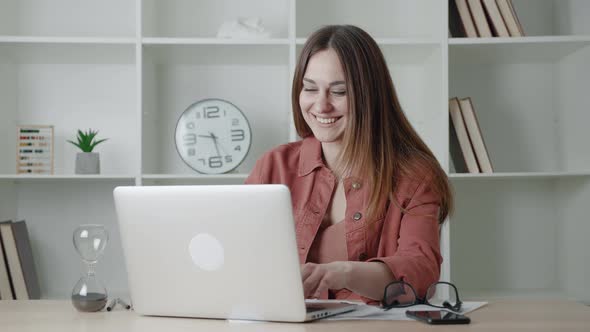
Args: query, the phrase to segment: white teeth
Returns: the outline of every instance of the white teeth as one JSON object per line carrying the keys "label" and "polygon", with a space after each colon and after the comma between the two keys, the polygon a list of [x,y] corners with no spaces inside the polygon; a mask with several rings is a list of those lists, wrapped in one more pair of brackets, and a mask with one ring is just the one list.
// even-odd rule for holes
{"label": "white teeth", "polygon": [[324,124],[328,124],[333,123],[338,119],[334,118],[321,118],[316,116],[316,120],[321,123]]}

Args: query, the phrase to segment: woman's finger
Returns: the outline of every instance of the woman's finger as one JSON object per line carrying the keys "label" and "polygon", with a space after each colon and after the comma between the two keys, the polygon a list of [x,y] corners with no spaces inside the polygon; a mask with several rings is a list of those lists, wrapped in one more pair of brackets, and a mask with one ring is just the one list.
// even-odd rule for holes
{"label": "woman's finger", "polygon": [[302,280],[304,280],[308,278],[315,269],[317,265],[318,264],[310,263],[306,263],[301,266],[301,274]]}
{"label": "woman's finger", "polygon": [[306,279],[303,280],[303,284],[304,292],[305,297],[308,298],[312,297],[318,285],[322,278],[322,273],[320,268],[315,267],[313,270]]}
{"label": "woman's finger", "polygon": [[329,274],[323,274],[323,275],[313,293],[312,293],[314,298],[321,298],[323,293],[328,291],[329,289],[330,282],[329,278]]}

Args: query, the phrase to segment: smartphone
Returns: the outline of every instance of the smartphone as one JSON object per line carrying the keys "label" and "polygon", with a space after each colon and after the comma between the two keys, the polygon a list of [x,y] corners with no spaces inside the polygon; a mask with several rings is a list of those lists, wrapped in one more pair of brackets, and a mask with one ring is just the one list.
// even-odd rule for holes
{"label": "smartphone", "polygon": [[460,314],[449,311],[443,310],[436,310],[416,311],[408,310],[406,312],[406,316],[426,323],[435,325],[444,324],[470,324],[470,318]]}

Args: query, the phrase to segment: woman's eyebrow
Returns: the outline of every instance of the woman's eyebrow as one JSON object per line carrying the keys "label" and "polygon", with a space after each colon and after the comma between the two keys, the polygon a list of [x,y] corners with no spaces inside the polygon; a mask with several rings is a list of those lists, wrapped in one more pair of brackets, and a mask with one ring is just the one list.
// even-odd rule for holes
{"label": "woman's eyebrow", "polygon": [[328,85],[331,86],[339,85],[343,85],[346,83],[343,81],[336,81],[332,82]]}
{"label": "woman's eyebrow", "polygon": [[[329,86],[333,86],[338,85],[345,84],[345,81],[335,81],[330,83],[329,82]],[[311,84],[316,84],[316,82],[314,80],[306,78],[303,78],[303,81],[307,82]]]}

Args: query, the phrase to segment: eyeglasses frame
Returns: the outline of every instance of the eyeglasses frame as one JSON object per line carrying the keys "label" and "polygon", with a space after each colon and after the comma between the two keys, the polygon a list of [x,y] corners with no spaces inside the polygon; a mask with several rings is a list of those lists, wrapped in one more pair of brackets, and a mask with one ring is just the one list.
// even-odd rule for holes
{"label": "eyeglasses frame", "polygon": [[[455,305],[452,305],[446,301],[443,302],[443,306],[436,305],[432,304],[425,298],[420,298],[412,285],[402,280],[398,280],[388,284],[385,288],[381,304],[384,310],[387,311],[393,308],[403,308],[412,306],[417,305],[428,305],[436,308],[440,308],[447,309],[457,312],[461,310],[462,303],[459,297],[459,293],[457,287],[453,284],[449,282],[441,281],[436,282],[430,285],[427,289],[426,295],[433,286],[443,284],[447,285],[454,289],[456,296],[456,301]],[[390,286],[395,284],[399,284],[406,285],[411,289],[414,294],[415,299],[413,303],[409,304],[398,305],[394,305],[395,301],[391,304],[385,304],[385,298],[387,294],[387,290]]]}

